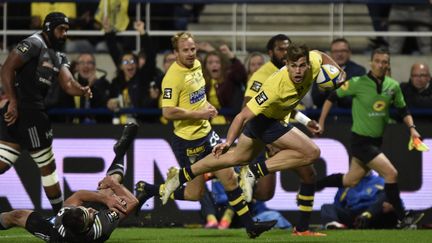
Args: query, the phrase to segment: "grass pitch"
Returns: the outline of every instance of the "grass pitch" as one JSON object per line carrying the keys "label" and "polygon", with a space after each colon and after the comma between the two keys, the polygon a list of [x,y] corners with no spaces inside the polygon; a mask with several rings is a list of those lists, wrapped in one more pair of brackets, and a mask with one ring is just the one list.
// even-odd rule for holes
{"label": "grass pitch", "polygon": [[[155,242],[160,243],[164,242],[183,243],[196,243],[200,242],[208,243],[215,242],[219,243],[226,242],[232,242],[236,243],[247,242],[339,242],[389,242],[428,243],[432,241],[432,230],[346,230],[322,231],[328,234],[326,237],[305,237],[291,236],[291,230],[273,230],[265,233],[255,240],[248,239],[247,235],[243,229],[217,230],[178,228],[118,228],[112,235],[108,242]],[[22,229],[12,229],[5,231],[0,231],[0,242],[43,242]]]}

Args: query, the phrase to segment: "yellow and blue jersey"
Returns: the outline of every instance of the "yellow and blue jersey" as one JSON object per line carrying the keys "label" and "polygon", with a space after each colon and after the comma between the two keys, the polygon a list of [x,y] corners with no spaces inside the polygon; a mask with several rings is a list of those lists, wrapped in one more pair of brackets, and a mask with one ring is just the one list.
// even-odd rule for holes
{"label": "yellow and blue jersey", "polygon": [[247,84],[247,88],[245,92],[245,97],[253,97],[260,91],[262,86],[264,83],[271,75],[279,70],[271,61],[268,61],[255,72],[253,74],[250,79],[249,79]]}
{"label": "yellow and blue jersey", "polygon": [[322,58],[320,53],[316,51],[310,51],[309,54],[310,69],[306,71],[303,82],[299,83],[295,83],[290,79],[287,67],[285,66],[271,76],[265,81],[260,90],[247,104],[248,108],[256,115],[262,114],[269,118],[280,120],[284,120],[285,117],[288,116],[306,94],[309,90],[316,78],[320,70],[322,63]]}
{"label": "yellow and blue jersey", "polygon": [[[162,97],[162,108],[167,107],[178,107],[189,110],[199,110],[205,108],[208,104],[205,91],[205,81],[203,77],[200,61],[195,60],[193,67],[189,69],[181,66],[175,62],[171,66],[168,70],[162,82],[162,88],[163,92]],[[205,137],[210,132],[211,128],[210,124],[208,120],[196,120],[191,119],[187,120],[174,120],[174,133],[181,138],[188,140],[193,140]]]}

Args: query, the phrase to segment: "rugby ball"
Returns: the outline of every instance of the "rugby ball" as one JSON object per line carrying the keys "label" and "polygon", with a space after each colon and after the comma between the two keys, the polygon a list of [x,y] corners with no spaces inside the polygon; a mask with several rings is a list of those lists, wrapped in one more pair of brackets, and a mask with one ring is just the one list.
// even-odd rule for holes
{"label": "rugby ball", "polygon": [[340,72],[338,68],[330,64],[325,64],[321,66],[319,74],[317,75],[316,82],[318,86],[321,90],[333,90],[337,88],[340,75]]}

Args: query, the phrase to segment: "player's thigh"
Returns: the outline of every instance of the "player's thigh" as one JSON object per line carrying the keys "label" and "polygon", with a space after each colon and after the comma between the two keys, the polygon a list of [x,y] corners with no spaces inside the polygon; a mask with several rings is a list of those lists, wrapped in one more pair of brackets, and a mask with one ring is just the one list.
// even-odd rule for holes
{"label": "player's thigh", "polygon": [[358,159],[354,157],[353,157],[351,161],[350,167],[348,172],[344,175],[343,182],[344,186],[352,187],[358,184],[359,181],[369,172],[369,168],[362,162]]}
{"label": "player's thigh", "polygon": [[264,144],[258,140],[257,139],[253,139],[243,134],[241,134],[235,147],[234,147],[227,152],[231,156],[232,156],[239,166],[239,164],[244,165],[249,163],[253,158],[257,157],[264,147]]}
{"label": "player's thigh", "polygon": [[319,149],[315,143],[306,135],[294,126],[293,128],[273,142],[272,145],[282,150],[289,149],[294,150],[306,155],[314,155],[317,153],[319,153]]}
{"label": "player's thigh", "polygon": [[386,182],[390,182],[390,183],[398,181],[397,180],[397,175],[398,173],[396,169],[387,157],[382,153],[381,153],[368,163],[369,168],[373,169],[377,172],[384,178]]}

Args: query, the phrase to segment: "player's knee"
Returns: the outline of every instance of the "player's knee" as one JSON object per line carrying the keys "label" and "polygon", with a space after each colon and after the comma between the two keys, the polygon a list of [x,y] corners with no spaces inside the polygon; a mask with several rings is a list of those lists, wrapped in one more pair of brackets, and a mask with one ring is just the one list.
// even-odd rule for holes
{"label": "player's knee", "polygon": [[349,187],[351,188],[356,186],[360,181],[360,178],[359,180],[353,179],[349,179],[351,180],[345,180],[344,179],[343,184],[345,187]]}
{"label": "player's knee", "polygon": [[396,182],[398,177],[398,171],[394,168],[392,168],[390,169],[381,175],[384,177],[384,178],[386,182]]}
{"label": "player's knee", "polygon": [[20,152],[13,148],[9,146],[4,144],[0,144],[0,174],[2,174],[4,173],[12,167],[18,158],[20,154]]}
{"label": "player's knee", "polygon": [[310,164],[314,162],[315,161],[320,158],[320,150],[318,146],[314,145],[314,146],[307,150],[305,154],[305,162],[306,164]]}
{"label": "player's knee", "polygon": [[22,210],[15,210],[10,212],[10,220],[14,225],[18,224],[18,222],[22,221],[24,218],[28,216],[28,213],[26,211]]}
{"label": "player's knee", "polygon": [[254,199],[262,201],[267,201],[273,198],[275,193],[275,190],[270,188],[266,190],[255,191],[254,194]]}

